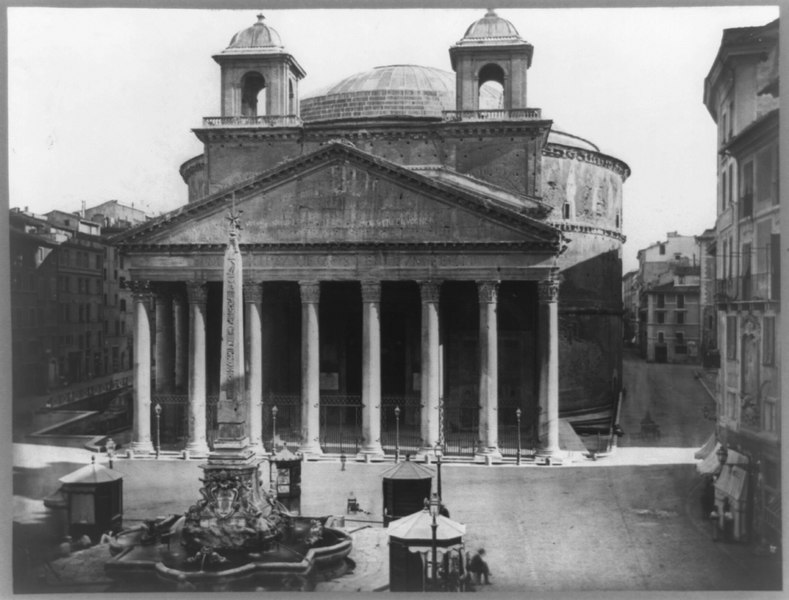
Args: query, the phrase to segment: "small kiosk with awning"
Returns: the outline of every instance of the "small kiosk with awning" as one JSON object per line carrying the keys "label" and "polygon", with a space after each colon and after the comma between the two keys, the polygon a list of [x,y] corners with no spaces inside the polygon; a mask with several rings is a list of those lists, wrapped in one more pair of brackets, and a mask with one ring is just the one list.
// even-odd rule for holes
{"label": "small kiosk with awning", "polygon": [[95,456],[92,463],[58,479],[62,485],[60,490],[65,500],[68,532],[75,540],[85,534],[95,542],[108,530],[116,532],[122,528],[123,498],[123,474],[95,463]]}
{"label": "small kiosk with awning", "polygon": [[395,520],[417,512],[421,510],[425,499],[431,497],[431,490],[433,470],[407,459],[388,468],[382,473],[383,481],[383,520],[384,526]]}
{"label": "small kiosk with awning", "polygon": [[[715,482],[715,505],[721,517],[721,527],[726,537],[730,537],[731,541],[745,541],[749,535],[747,514],[748,506],[748,458],[742,454],[730,449],[725,453],[726,459]],[[727,511],[731,515],[731,519],[726,518]],[[728,504],[728,511],[724,510]]]}
{"label": "small kiosk with awning", "polygon": [[391,522],[388,527],[390,555],[390,591],[422,591],[435,590],[458,591],[462,589],[467,569],[462,536],[466,533],[466,526],[437,513],[437,502],[433,502],[434,511],[426,503],[423,510]]}

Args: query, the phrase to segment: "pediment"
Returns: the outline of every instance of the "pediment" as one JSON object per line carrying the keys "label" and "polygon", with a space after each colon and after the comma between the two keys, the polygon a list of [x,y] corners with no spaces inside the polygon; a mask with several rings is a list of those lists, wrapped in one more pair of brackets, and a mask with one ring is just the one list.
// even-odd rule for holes
{"label": "pediment", "polygon": [[227,216],[232,206],[241,212],[241,245],[340,244],[344,245],[526,243],[553,246],[561,239],[561,233],[552,227],[482,195],[466,193],[363,152],[338,145],[320,152],[310,160],[298,159],[256,179],[173,212],[124,237],[120,243],[145,246],[220,245],[226,244],[228,225]]}

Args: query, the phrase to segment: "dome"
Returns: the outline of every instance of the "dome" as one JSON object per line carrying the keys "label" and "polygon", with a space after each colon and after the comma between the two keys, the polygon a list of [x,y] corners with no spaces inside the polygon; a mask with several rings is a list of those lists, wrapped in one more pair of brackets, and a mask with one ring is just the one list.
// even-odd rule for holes
{"label": "dome", "polygon": [[[378,67],[356,74],[305,95],[301,102],[300,116],[304,122],[348,118],[360,119],[390,116],[441,117],[443,110],[455,110],[455,73],[434,68],[415,65],[390,65]],[[494,88],[483,86],[481,102],[484,107],[493,109],[501,107],[501,93]]]}
{"label": "dome", "polygon": [[554,144],[587,150],[599,153],[600,151],[599,147],[590,141],[575,135],[567,133],[557,128],[556,124],[554,123],[549,134],[547,141],[550,144]]}
{"label": "dome", "polygon": [[521,44],[525,43],[512,23],[498,16],[494,10],[489,10],[482,19],[477,20],[469,26],[464,36],[457,44],[457,46],[473,45],[486,44],[484,45],[497,44]]}
{"label": "dome", "polygon": [[272,28],[264,24],[264,16],[259,13],[257,22],[252,26],[237,33],[233,37],[225,52],[232,51],[253,52],[268,49],[282,49],[282,44],[281,39],[278,33]]}

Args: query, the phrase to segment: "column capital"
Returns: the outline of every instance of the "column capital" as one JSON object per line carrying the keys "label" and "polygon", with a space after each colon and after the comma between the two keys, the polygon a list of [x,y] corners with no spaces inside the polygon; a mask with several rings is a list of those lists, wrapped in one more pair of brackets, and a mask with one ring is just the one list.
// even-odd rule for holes
{"label": "column capital", "polygon": [[421,299],[422,303],[438,303],[440,298],[441,281],[436,281],[431,280],[427,281],[419,281]]}
{"label": "column capital", "polygon": [[499,285],[499,281],[477,281],[478,291],[478,298],[480,303],[497,303],[498,289]]}
{"label": "column capital", "polygon": [[560,280],[556,277],[551,277],[549,278],[538,282],[538,295],[540,304],[558,303]]}
{"label": "column capital", "polygon": [[131,291],[134,301],[141,302],[147,301],[151,296],[152,292],[151,288],[151,284],[149,280],[130,280],[125,283],[125,287]]}
{"label": "column capital", "polygon": [[203,281],[187,281],[186,284],[188,303],[193,304],[205,304],[207,299],[207,284]]}
{"label": "column capital", "polygon": [[320,299],[320,282],[316,281],[299,281],[301,300],[302,303],[318,303]]}
{"label": "column capital", "polygon": [[244,301],[248,304],[257,304],[261,303],[263,298],[261,282],[244,281],[243,286]]}
{"label": "column capital", "polygon": [[381,282],[376,280],[365,280],[361,281],[362,299],[363,303],[379,303],[381,298]]}

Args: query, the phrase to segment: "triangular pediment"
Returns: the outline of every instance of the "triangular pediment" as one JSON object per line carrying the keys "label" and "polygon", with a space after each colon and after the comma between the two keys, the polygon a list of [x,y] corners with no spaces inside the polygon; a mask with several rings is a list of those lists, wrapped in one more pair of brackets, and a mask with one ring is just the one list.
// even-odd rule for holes
{"label": "triangular pediment", "polygon": [[529,206],[521,208],[499,202],[495,196],[487,197],[478,190],[465,191],[343,144],[335,143],[311,155],[290,161],[253,179],[172,212],[120,236],[119,243],[145,246],[220,245],[227,242],[227,216],[231,207],[241,212],[241,245],[289,246],[295,244],[389,245],[412,244],[534,244],[545,247],[558,246],[562,236],[558,230],[528,215]]}

